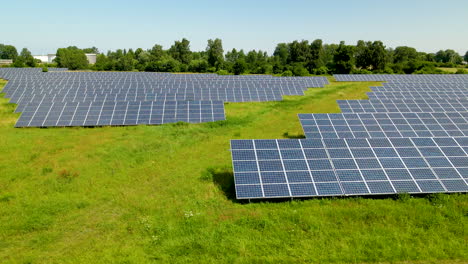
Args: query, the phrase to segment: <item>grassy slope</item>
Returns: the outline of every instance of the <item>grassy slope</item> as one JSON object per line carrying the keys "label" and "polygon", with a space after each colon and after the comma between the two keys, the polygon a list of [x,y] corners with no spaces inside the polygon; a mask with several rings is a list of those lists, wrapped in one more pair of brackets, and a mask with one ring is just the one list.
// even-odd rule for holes
{"label": "grassy slope", "polygon": [[240,263],[333,262],[337,263],[370,262],[430,261],[465,262],[468,258],[466,239],[468,197],[464,195],[439,195],[428,198],[382,199],[362,198],[330,199],[312,199],[300,201],[267,202],[244,204],[233,200],[233,185],[229,147],[229,140],[235,138],[282,138],[286,131],[290,136],[303,134],[296,114],[303,112],[339,112],[335,99],[361,99],[374,83],[335,83],[323,89],[310,89],[305,97],[288,97],[282,102],[226,104],[227,121],[193,125],[180,125],[86,128],[13,129],[18,115],[11,113],[15,105],[8,104],[5,98],[0,99],[0,263],[101,263],[138,263],[149,262],[212,263],[233,262]]}

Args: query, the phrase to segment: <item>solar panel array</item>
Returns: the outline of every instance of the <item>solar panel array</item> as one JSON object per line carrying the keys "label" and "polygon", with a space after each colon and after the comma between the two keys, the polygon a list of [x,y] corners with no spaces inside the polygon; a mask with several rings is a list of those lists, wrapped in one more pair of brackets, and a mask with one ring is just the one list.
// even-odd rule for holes
{"label": "solar panel array", "polygon": [[231,146],[237,199],[248,199],[364,195],[380,195],[400,193],[433,193],[468,192],[468,76],[446,75],[334,75],[337,81],[387,81],[380,87],[371,87],[374,93],[368,93],[370,100],[337,100],[343,113],[331,114],[298,114],[307,139],[249,140],[231,140]]}
{"label": "solar panel array", "polygon": [[322,87],[329,82],[326,77],[276,77],[265,75],[221,76],[214,74],[186,74],[123,72],[68,72],[64,69],[50,69],[50,73],[42,73],[39,68],[25,69],[3,68],[0,72],[0,78],[9,80],[3,91],[10,102],[18,105],[15,111],[22,113],[15,127],[83,126],[161,124],[181,121],[193,123],[216,121],[225,119],[224,102],[241,102],[280,101],[284,95],[303,95],[305,90],[311,87]]}
{"label": "solar panel array", "polygon": [[461,192],[468,191],[468,159],[467,155],[468,145],[468,138],[454,138],[447,137],[443,138],[353,139],[295,139],[273,140],[232,140],[231,144],[237,199],[325,196],[380,194],[449,192]]}

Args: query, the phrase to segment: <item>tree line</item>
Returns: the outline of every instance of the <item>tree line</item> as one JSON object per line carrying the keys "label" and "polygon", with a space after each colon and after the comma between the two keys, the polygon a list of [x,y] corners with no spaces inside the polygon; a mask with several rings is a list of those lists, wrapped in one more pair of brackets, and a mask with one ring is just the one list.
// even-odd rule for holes
{"label": "tree line", "polygon": [[[72,70],[89,69],[99,71],[137,71],[160,72],[185,72],[231,74],[273,74],[285,76],[296,76],[319,75],[339,73],[345,74],[350,73],[396,73],[400,74],[425,73],[444,73],[436,67],[459,67],[468,61],[468,51],[462,56],[453,50],[449,49],[431,53],[421,52],[412,47],[400,46],[393,49],[386,47],[382,41],[366,41],[360,40],[354,45],[348,45],[343,41],[338,44],[324,44],[319,38],[311,42],[304,40],[278,44],[271,55],[264,51],[258,50],[247,51],[235,49],[225,52],[221,39],[209,39],[205,51],[191,51],[190,46],[190,41],[184,38],[175,42],[169,49],[165,49],[160,45],[156,44],[150,49],[119,49],[102,54],[96,47],[81,49],[74,46],[57,49],[53,66],[68,68]],[[14,46],[0,44],[0,59],[13,59],[12,67],[34,67],[41,62],[34,59],[31,54],[25,47],[19,54]],[[97,53],[97,59],[95,65],[89,65],[85,53]]]}

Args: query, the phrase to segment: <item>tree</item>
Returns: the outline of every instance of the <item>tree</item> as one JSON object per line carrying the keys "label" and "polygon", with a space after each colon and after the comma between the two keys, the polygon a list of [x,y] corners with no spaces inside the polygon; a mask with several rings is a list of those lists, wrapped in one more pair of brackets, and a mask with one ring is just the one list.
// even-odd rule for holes
{"label": "tree", "polygon": [[234,63],[233,67],[233,71],[235,75],[239,75],[244,73],[247,67],[247,65],[244,59],[240,58]]}
{"label": "tree", "polygon": [[323,60],[326,67],[330,69],[334,69],[335,67],[334,57],[336,52],[338,48],[338,45],[336,44],[327,44],[323,45],[324,54],[323,55]]}
{"label": "tree", "polygon": [[468,62],[468,51],[467,51],[464,56],[464,61],[467,62]]}
{"label": "tree", "polygon": [[226,62],[233,63],[240,59],[245,59],[246,56],[243,50],[238,51],[234,48],[232,51],[228,51],[225,56]]}
{"label": "tree", "polygon": [[145,71],[144,70],[148,62],[150,62],[151,58],[151,56],[149,52],[144,50],[140,48],[138,48],[135,52],[135,58],[137,61],[136,68],[141,71]]}
{"label": "tree", "polygon": [[289,49],[288,44],[284,43],[278,43],[273,54],[275,57],[279,58],[279,62],[283,65],[286,65],[288,62],[290,58],[290,53]]}
{"label": "tree", "polygon": [[58,65],[58,67],[62,67],[70,69],[70,70],[85,69],[88,67],[88,61],[86,56],[83,50],[81,50],[74,46],[70,46],[72,47],[63,48],[59,48],[57,51],[55,61]]}
{"label": "tree", "polygon": [[119,71],[132,71],[134,68],[135,63],[136,65],[137,60],[134,59],[134,52],[130,49],[125,55],[118,59],[117,63],[115,65],[115,69]]}
{"label": "tree", "polygon": [[207,54],[207,60],[210,66],[215,67],[216,67],[224,61],[224,57],[223,56],[224,52],[221,39],[214,39],[216,40],[209,39],[208,42],[206,50]]}
{"label": "tree", "polygon": [[149,52],[151,56],[151,61],[156,61],[161,60],[162,56],[163,58],[164,53],[163,49],[161,45],[155,44],[149,51]]}
{"label": "tree", "polygon": [[418,53],[415,48],[404,46],[398,46],[400,47],[396,47],[393,53],[393,62],[396,63],[406,63],[410,61],[416,60],[419,56]]}
{"label": "tree", "polygon": [[10,45],[6,45],[0,44],[0,59],[6,59],[15,60],[18,55],[17,49],[14,46]]}
{"label": "tree", "polygon": [[355,55],[354,53],[356,67],[361,68],[367,69],[369,67],[370,63],[370,52],[368,48],[369,44],[362,40],[359,40],[355,48]]}
{"label": "tree", "polygon": [[447,63],[461,64],[461,63],[463,60],[461,56],[456,52],[454,50],[448,49],[444,51],[442,50],[438,51],[435,55],[435,60],[436,62]]}
{"label": "tree", "polygon": [[189,65],[187,69],[191,72],[196,72],[203,73],[208,71],[209,66],[207,61],[203,59],[199,59],[195,60],[192,60]]}
{"label": "tree", "polygon": [[364,40],[359,40],[355,48],[355,62],[357,67],[365,69],[378,70],[384,70],[387,62],[387,52],[384,45],[381,41],[367,42],[362,41]]}
{"label": "tree", "polygon": [[371,65],[373,70],[384,70],[386,66],[387,60],[387,52],[384,45],[382,41],[375,41],[370,44],[371,55]]}
{"label": "tree", "polygon": [[27,48],[23,48],[20,54],[20,55],[15,58],[13,63],[13,67],[35,67],[36,65],[36,61],[31,54],[31,53]]}
{"label": "tree", "polygon": [[307,64],[307,67],[309,70],[311,72],[325,65],[323,60],[324,54],[323,44],[321,39],[315,39],[310,45],[310,60]]}
{"label": "tree", "polygon": [[338,73],[343,74],[347,74],[351,72],[353,70],[354,66],[354,47],[349,45],[346,45],[344,41],[341,41],[338,47],[334,56],[335,68],[335,72]]}
{"label": "tree", "polygon": [[175,59],[184,64],[189,64],[191,59],[190,43],[191,42],[184,38],[180,41],[175,41],[174,46],[173,44],[169,50],[169,54]]}
{"label": "tree", "polygon": [[299,62],[304,63],[308,61],[310,57],[310,48],[309,44],[307,40],[302,40],[301,42],[295,41],[289,44],[290,58],[290,62]]}
{"label": "tree", "polygon": [[88,48],[83,49],[83,50],[85,53],[98,54],[100,53],[98,49],[99,48],[97,48],[93,46],[94,47]]}
{"label": "tree", "polygon": [[25,65],[29,67],[35,67],[36,65],[36,61],[29,50],[27,48],[23,48],[20,54],[20,56],[24,58],[25,62]]}
{"label": "tree", "polygon": [[103,54],[99,54],[98,56],[97,54],[96,62],[94,66],[96,70],[101,71],[108,71],[113,70],[113,64],[111,60],[105,55]]}

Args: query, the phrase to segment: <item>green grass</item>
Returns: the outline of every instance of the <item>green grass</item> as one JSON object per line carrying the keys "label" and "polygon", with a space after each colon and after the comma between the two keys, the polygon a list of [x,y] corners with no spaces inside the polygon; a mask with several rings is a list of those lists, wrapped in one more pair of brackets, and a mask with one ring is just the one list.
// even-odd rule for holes
{"label": "green grass", "polygon": [[315,199],[273,202],[239,203],[234,198],[233,180],[228,140],[237,139],[299,137],[303,134],[296,113],[319,112],[339,112],[336,99],[364,99],[369,87],[379,83],[334,83],[322,89],[309,89],[305,96],[291,96],[280,102],[226,104],[227,120],[213,123],[197,124],[180,123],[158,126],[84,128],[14,129],[14,125],[19,115],[12,113],[15,106],[0,97],[0,263],[362,263],[404,263],[466,263],[468,259],[467,242],[467,217],[468,199],[466,195],[438,195],[422,198],[408,197],[369,198]]}
{"label": "green grass", "polygon": [[449,73],[454,73],[458,71],[456,70],[462,69],[466,69],[463,67],[450,68],[446,67],[439,67],[436,69],[439,69]]}

